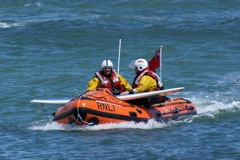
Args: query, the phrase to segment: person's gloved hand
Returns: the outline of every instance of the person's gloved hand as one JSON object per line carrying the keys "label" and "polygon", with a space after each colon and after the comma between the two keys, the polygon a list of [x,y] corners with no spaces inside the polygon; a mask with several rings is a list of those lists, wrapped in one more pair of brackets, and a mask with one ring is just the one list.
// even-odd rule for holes
{"label": "person's gloved hand", "polygon": [[128,90],[130,91],[125,91],[120,94],[121,95],[134,94],[134,91],[132,90]]}
{"label": "person's gloved hand", "polygon": [[120,95],[120,94],[119,90],[118,90],[114,88],[112,91],[113,94],[116,95]]}

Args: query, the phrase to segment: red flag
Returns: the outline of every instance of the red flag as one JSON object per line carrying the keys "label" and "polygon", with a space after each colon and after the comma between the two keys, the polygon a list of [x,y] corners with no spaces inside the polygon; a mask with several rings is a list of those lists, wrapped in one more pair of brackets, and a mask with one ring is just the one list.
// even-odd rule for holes
{"label": "red flag", "polygon": [[157,50],[152,58],[148,63],[149,65],[149,69],[155,72],[156,72],[156,70],[159,66],[160,68],[160,50],[161,49]]}

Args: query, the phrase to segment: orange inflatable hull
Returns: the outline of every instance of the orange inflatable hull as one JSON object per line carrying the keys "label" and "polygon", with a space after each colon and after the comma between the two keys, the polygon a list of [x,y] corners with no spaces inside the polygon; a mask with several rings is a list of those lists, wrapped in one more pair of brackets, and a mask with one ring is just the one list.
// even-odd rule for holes
{"label": "orange inflatable hull", "polygon": [[93,125],[111,123],[116,123],[132,121],[137,122],[146,122],[151,119],[155,119],[157,121],[165,121],[179,118],[180,116],[197,114],[196,108],[193,103],[189,101],[182,98],[175,98],[167,101],[163,103],[151,104],[147,107],[143,107],[134,103],[134,101],[129,102],[120,100],[113,95],[107,90],[98,90],[96,91],[88,91],[80,96],[73,99],[69,102],[60,108],[53,114],[54,116],[53,120],[59,123],[67,124],[88,125]]}

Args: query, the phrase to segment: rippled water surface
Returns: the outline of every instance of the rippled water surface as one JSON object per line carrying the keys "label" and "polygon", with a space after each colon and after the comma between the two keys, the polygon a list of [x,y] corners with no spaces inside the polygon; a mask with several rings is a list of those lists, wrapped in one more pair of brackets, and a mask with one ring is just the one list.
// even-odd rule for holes
{"label": "rippled water surface", "polygon": [[[239,29],[240,23],[240,2],[236,0],[231,1],[215,0],[208,1],[192,0],[156,1],[73,1],[69,0],[59,1],[54,0],[48,1],[39,0],[34,2],[25,0],[0,2],[0,80],[1,84],[0,111],[0,159],[154,159],[164,159],[168,160],[183,159],[224,159],[237,160],[240,156],[240,122],[239,118],[240,104],[240,52],[240,33]],[[134,77],[134,71],[128,68],[128,64],[137,58],[150,59],[161,44],[163,45],[162,76],[165,88],[185,87],[184,91],[170,96],[180,96],[190,100],[197,106],[198,114],[176,121],[161,124],[151,120],[146,124],[127,123],[80,127],[58,124],[52,121],[52,114],[60,106],[46,105],[43,111],[39,106],[29,102],[35,98],[45,99],[73,97],[85,91],[88,82],[100,68],[103,59],[108,58],[113,61],[117,70],[117,64],[120,38],[121,40],[121,52],[120,73],[131,83]]]}

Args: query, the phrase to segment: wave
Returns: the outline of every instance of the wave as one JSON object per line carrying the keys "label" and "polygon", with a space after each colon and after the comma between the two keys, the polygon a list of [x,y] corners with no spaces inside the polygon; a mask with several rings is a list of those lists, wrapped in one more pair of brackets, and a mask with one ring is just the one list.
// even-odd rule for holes
{"label": "wave", "polygon": [[0,28],[10,28],[14,27],[25,26],[25,24],[20,22],[21,23],[17,22],[0,22]]}

